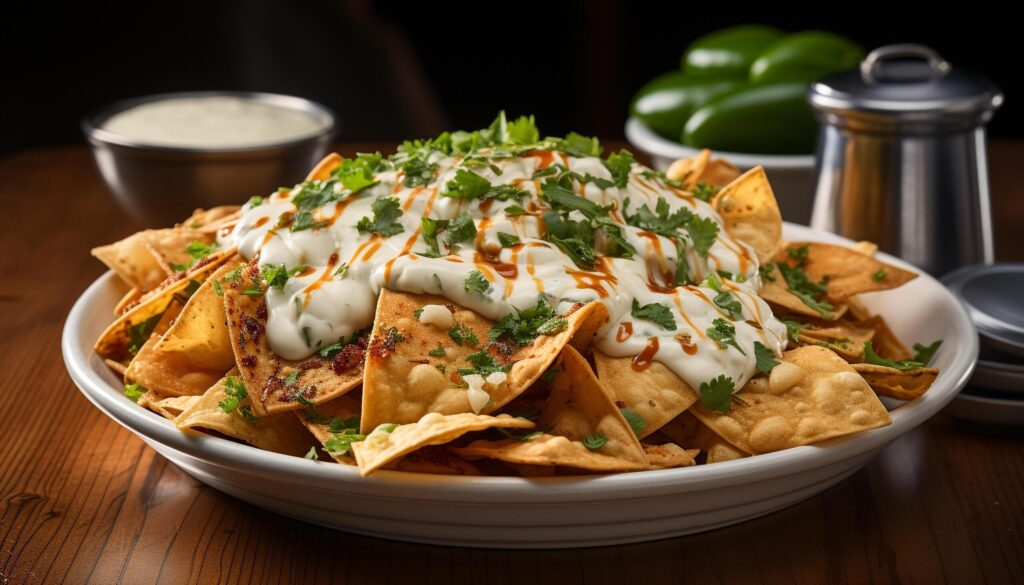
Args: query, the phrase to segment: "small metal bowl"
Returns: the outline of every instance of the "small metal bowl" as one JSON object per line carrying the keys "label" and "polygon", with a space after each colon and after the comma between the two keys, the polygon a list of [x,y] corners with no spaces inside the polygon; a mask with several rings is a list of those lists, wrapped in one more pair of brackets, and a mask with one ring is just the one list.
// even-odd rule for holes
{"label": "small metal bowl", "polygon": [[[265,194],[280,186],[294,186],[325,155],[335,135],[337,124],[335,114],[324,106],[299,97],[253,92],[208,91],[159,94],[116,102],[82,119],[81,125],[103,179],[120,205],[144,225],[163,226],[186,218],[194,209],[243,202],[253,195]],[[295,140],[247,147],[203,148],[156,146],[102,129],[104,122],[115,114],[142,104],[174,98],[212,97],[225,96],[255,100],[312,114],[324,122],[323,129],[313,135]]]}

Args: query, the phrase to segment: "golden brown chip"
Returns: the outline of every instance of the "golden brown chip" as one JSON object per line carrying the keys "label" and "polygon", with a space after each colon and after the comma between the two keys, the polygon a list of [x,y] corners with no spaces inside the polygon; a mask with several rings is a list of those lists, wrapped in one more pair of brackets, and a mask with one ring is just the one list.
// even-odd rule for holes
{"label": "golden brown chip", "polygon": [[661,362],[653,362],[644,371],[637,371],[632,367],[633,357],[613,358],[598,351],[593,354],[598,378],[610,392],[615,402],[619,403],[641,415],[645,423],[639,434],[640,439],[646,437],[686,410],[698,400],[698,396],[692,388]]}
{"label": "golden brown chip", "polygon": [[118,362],[126,365],[153,334],[157,332],[157,325],[162,321],[169,327],[171,317],[176,316],[185,303],[183,297],[190,285],[189,281],[183,280],[164,290],[162,294],[150,298],[144,303],[137,305],[114,321],[101,335],[94,346],[94,351],[103,358]]}
{"label": "golden brown chip", "polygon": [[869,241],[863,240],[855,243],[850,246],[850,249],[860,254],[868,256],[872,256],[878,251],[878,245]]}
{"label": "golden brown chip", "polygon": [[142,231],[134,234],[112,244],[93,248],[91,252],[93,256],[100,260],[119,276],[127,285],[144,290],[151,290],[157,287],[169,274],[155,257],[147,245],[148,231]]}
{"label": "golden brown chip", "polygon": [[875,334],[875,329],[864,323],[858,323],[846,317],[835,321],[826,321],[814,319],[807,320],[807,327],[800,330],[797,336],[802,345],[817,345],[829,348],[849,361],[859,361],[863,355],[864,342],[871,341]]}
{"label": "golden brown chip", "polygon": [[686,467],[695,465],[695,457],[700,453],[700,449],[685,449],[673,443],[668,443],[660,445],[653,445],[644,443],[642,446],[650,464],[650,469],[661,469],[679,467]]}
{"label": "golden brown chip", "polygon": [[[311,409],[294,412],[298,418],[307,429],[322,445],[326,445],[330,439],[339,435],[330,433],[332,420],[344,421],[349,427],[357,425],[361,407],[358,393],[348,393],[325,403],[320,404]],[[350,449],[341,450],[333,449],[326,452],[337,462],[348,465],[356,465],[356,460]],[[342,425],[335,425],[338,431],[343,430]]]}
{"label": "golden brown chip", "polygon": [[728,161],[724,159],[718,158],[709,161],[704,170],[698,178],[698,180],[705,182],[712,186],[721,188],[738,178],[741,174],[738,168]]}
{"label": "golden brown chip", "polygon": [[124,377],[164,396],[197,396],[202,394],[224,376],[226,369],[211,369],[198,366],[182,354],[173,352],[162,352],[158,350],[160,335],[155,333],[143,346],[129,364]]}
{"label": "golden brown chip", "polygon": [[734,447],[719,436],[690,412],[684,412],[662,427],[661,432],[681,447],[694,447],[705,453],[705,463],[709,464],[742,458],[751,456],[750,455]]}
{"label": "golden brown chip", "polygon": [[703,149],[699,154],[692,157],[678,159],[671,164],[666,173],[667,177],[674,180],[681,181],[683,189],[690,191],[695,188],[698,180],[700,180],[710,159],[711,151],[707,149]]}
{"label": "golden brown chip", "polygon": [[189,266],[193,259],[186,249],[194,242],[209,245],[214,242],[214,234],[186,227],[178,227],[166,229],[146,231],[145,245],[153,256],[168,275],[179,272],[181,267]]}
{"label": "golden brown chip", "polygon": [[830,350],[815,346],[806,346],[785,352],[783,362],[775,367],[768,378],[756,378],[739,392],[730,412],[724,413],[706,409],[699,402],[690,411],[723,438],[742,450],[755,454],[770,452],[801,445],[816,443],[831,438],[891,424],[891,418],[868,384],[847,362]]}
{"label": "golden brown chip", "polygon": [[332,152],[319,161],[315,167],[307,174],[306,181],[323,180],[328,179],[333,171],[343,163],[343,157],[337,153]]}
{"label": "golden brown chip", "polygon": [[312,443],[312,438],[303,426],[294,416],[287,414],[257,417],[251,413],[249,398],[238,401],[227,413],[220,405],[229,401],[228,388],[229,383],[235,388],[244,387],[235,369],[219,380],[196,400],[192,401],[173,421],[179,429],[198,428],[213,431],[243,441],[261,449],[298,456],[305,454]]}
{"label": "golden brown chip", "polygon": [[[485,404],[478,404],[480,412],[491,413],[502,407],[524,391],[543,374],[577,330],[589,321],[603,322],[608,316],[604,304],[594,302],[581,306],[565,318],[565,325],[551,335],[541,335],[529,344],[521,347],[501,342],[489,344],[488,333],[496,323],[441,296],[383,290],[379,298],[373,331],[367,355],[366,373],[363,382],[362,429],[366,432],[383,423],[407,423],[416,421],[429,412],[448,414],[473,411],[467,385],[457,370],[474,368],[470,355],[509,368],[506,376],[487,382],[482,389]],[[448,308],[452,322],[422,323],[413,312],[430,305]]]}
{"label": "golden brown chip", "polygon": [[259,269],[251,262],[243,271],[241,282],[232,284],[230,288],[223,289],[228,329],[235,359],[252,399],[253,410],[260,416],[303,408],[302,402],[319,404],[332,400],[359,386],[362,381],[365,345],[365,339],[360,338],[346,345],[330,360],[316,354],[304,360],[296,361],[282,359],[271,351],[266,334],[267,309],[263,295],[246,295],[241,292],[251,279],[251,271]]}
{"label": "golden brown chip", "polygon": [[[886,290],[896,288],[917,277],[917,274],[882,262],[872,257],[843,246],[814,242],[788,243],[786,251],[806,247],[806,261],[803,268],[809,278],[816,283],[827,280],[828,298],[835,301],[842,301],[849,297],[860,293]],[[780,261],[785,261],[785,257],[780,252]]]}
{"label": "golden brown chip", "polygon": [[366,434],[365,440],[353,443],[352,448],[362,475],[367,475],[389,463],[425,446],[446,444],[468,432],[484,430],[490,428],[531,429],[535,424],[526,419],[503,415],[494,416],[465,413],[445,415],[437,413],[428,413],[415,423],[399,425],[383,425]]}
{"label": "golden brown chip", "polygon": [[836,320],[846,313],[848,306],[844,303],[832,303],[822,304],[817,307],[810,306],[803,300],[791,292],[781,272],[774,262],[766,277],[762,278],[762,285],[758,292],[759,296],[769,304],[775,314],[787,312],[827,320]]}
{"label": "golden brown chip", "polygon": [[116,317],[121,315],[129,310],[136,305],[139,299],[143,296],[144,292],[143,290],[137,287],[132,287],[118,302],[115,306],[114,311],[114,316]]}
{"label": "golden brown chip", "polygon": [[872,364],[858,363],[852,367],[862,376],[877,394],[901,400],[908,401],[922,396],[934,382],[939,372],[937,368],[919,368],[903,371],[890,367]]}
{"label": "golden brown chip", "polygon": [[226,371],[236,365],[226,321],[223,297],[224,285],[222,279],[243,264],[241,258],[236,256],[223,264],[193,293],[173,324],[163,336],[156,348],[157,353],[176,353],[200,367],[215,370]]}
{"label": "golden brown chip", "polygon": [[604,387],[597,379],[586,360],[572,346],[566,346],[555,365],[558,369],[547,405],[536,424],[547,432],[528,440],[476,441],[465,447],[451,449],[465,458],[484,457],[518,464],[556,466],[605,472],[640,470],[648,467],[647,458],[636,436]]}
{"label": "golden brown chip", "polygon": [[909,349],[903,344],[891,330],[882,316],[876,315],[866,320],[863,325],[872,328],[875,332],[872,338],[872,343],[875,353],[881,357],[898,361],[906,359],[910,359],[913,355]]}
{"label": "golden brown chip", "polygon": [[141,406],[159,414],[172,421],[192,404],[200,399],[200,396],[165,396],[156,391],[150,390],[140,396],[137,403]]}
{"label": "golden brown chip", "polygon": [[759,261],[766,262],[773,258],[780,245],[782,236],[782,218],[772,190],[763,168],[759,166],[748,171],[721,189],[710,202],[721,216],[726,232],[733,238],[749,245],[756,251]]}
{"label": "golden brown chip", "polygon": [[241,206],[235,205],[225,205],[207,209],[196,209],[191,216],[179,224],[188,228],[198,230],[202,232],[215,234],[220,230],[236,222],[241,215]]}

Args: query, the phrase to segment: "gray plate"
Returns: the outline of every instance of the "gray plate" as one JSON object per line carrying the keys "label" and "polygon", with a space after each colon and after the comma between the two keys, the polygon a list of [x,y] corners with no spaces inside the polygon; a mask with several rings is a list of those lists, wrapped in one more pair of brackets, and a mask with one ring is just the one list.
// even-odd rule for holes
{"label": "gray plate", "polygon": [[943,277],[942,281],[963,303],[982,338],[1002,350],[1018,356],[1024,356],[1024,263],[1005,263],[990,265],[978,265],[963,267]]}

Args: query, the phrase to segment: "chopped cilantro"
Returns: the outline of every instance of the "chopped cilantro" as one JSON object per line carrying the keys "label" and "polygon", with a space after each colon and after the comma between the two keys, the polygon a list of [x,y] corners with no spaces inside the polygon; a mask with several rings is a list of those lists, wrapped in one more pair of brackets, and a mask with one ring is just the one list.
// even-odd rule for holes
{"label": "chopped cilantro", "polygon": [[583,441],[584,446],[589,450],[594,451],[599,449],[605,445],[608,441],[607,436],[600,432],[598,432],[594,435],[585,437]]}
{"label": "chopped cilantro", "polygon": [[514,121],[507,124],[507,142],[515,144],[526,145],[536,143],[539,139],[539,131],[536,126],[534,116],[521,116]]}
{"label": "chopped cilantro", "polygon": [[123,395],[132,401],[137,403],[140,397],[149,390],[138,383],[124,384]]}
{"label": "chopped cilantro", "polygon": [[332,275],[332,277],[339,277],[344,278],[349,270],[349,267],[347,263],[342,262],[335,271]]}
{"label": "chopped cilantro", "polygon": [[137,354],[141,348],[148,340],[163,315],[162,313],[148,318],[137,324],[130,327],[128,331],[128,351],[133,357]]}
{"label": "chopped cilantro", "polygon": [[826,300],[817,300],[817,298],[827,292],[826,286],[812,282],[804,271],[798,267],[793,267],[781,261],[777,266],[786,282],[789,292],[798,298],[807,306],[823,316],[830,316],[833,305]]}
{"label": "chopped cilantro", "polygon": [[348,431],[358,431],[360,423],[360,418],[356,416],[346,418],[332,417],[328,423],[328,432],[335,434],[339,434]]}
{"label": "chopped cilantro", "polygon": [[472,171],[465,169],[458,169],[454,177],[446,185],[446,190],[444,196],[453,198],[468,199],[481,198],[491,187],[491,183],[485,178]]}
{"label": "chopped cilantro", "polygon": [[544,298],[540,298],[535,306],[523,310],[513,307],[513,311],[502,318],[488,333],[488,338],[492,341],[496,341],[502,338],[506,338],[521,346],[529,343],[539,335],[556,333],[567,325],[567,321],[559,318],[551,306],[546,302]]}
{"label": "chopped cilantro", "polygon": [[887,272],[883,269],[879,269],[878,271],[874,272],[871,276],[872,280],[879,282],[885,280],[887,276]]}
{"label": "chopped cilantro", "polygon": [[760,275],[762,279],[768,282],[775,282],[776,278],[773,272],[773,265],[769,263],[770,264],[761,265],[758,270]]}
{"label": "chopped cilantro", "polygon": [[694,188],[691,193],[694,197],[704,202],[708,202],[718,193],[719,189],[716,187],[706,182],[698,180]]}
{"label": "chopped cilantro", "polygon": [[330,437],[324,444],[324,450],[333,456],[345,455],[351,452],[351,446],[353,442],[359,442],[365,440],[365,435],[358,434],[357,428],[347,428]]}
{"label": "chopped cilantro", "polygon": [[429,351],[428,355],[437,357],[446,355],[446,351],[444,347],[439,345],[438,347]]}
{"label": "chopped cilantro", "polygon": [[413,316],[418,320],[419,320],[425,308],[421,307],[416,309],[413,312]]}
{"label": "chopped cilantro", "polygon": [[912,360],[916,362],[920,362],[926,366],[930,363],[936,352],[942,344],[943,340],[939,339],[926,346],[918,343],[913,344],[913,348],[916,353]]}
{"label": "chopped cilantro", "polygon": [[800,343],[799,337],[800,331],[809,327],[809,325],[786,319],[782,319],[787,329],[787,334],[794,343]]}
{"label": "chopped cilantro", "polygon": [[650,321],[669,331],[675,331],[678,326],[670,309],[661,303],[652,303],[641,306],[637,300],[633,298],[631,314],[634,318]]}
{"label": "chopped cilantro", "polygon": [[224,391],[227,397],[218,403],[218,407],[225,413],[231,413],[237,409],[241,401],[247,398],[247,392],[245,384],[240,378],[233,376],[228,376],[225,380],[225,386]]}
{"label": "chopped cilantro", "polygon": [[214,280],[212,286],[216,295],[221,297],[225,294],[219,280]]}
{"label": "chopped cilantro", "polygon": [[291,372],[284,377],[283,381],[286,387],[290,387],[295,385],[303,373],[303,370],[296,369]]}
{"label": "chopped cilantro", "polygon": [[491,289],[490,283],[484,275],[483,273],[478,270],[472,270],[463,281],[463,287],[466,292],[475,292],[480,294],[486,296]]}
{"label": "chopped cilantro", "polygon": [[787,251],[787,255],[792,259],[796,261],[796,265],[799,269],[805,267],[807,262],[809,251],[809,244],[804,244],[799,246],[790,248]]}
{"label": "chopped cilantro", "polygon": [[618,408],[634,433],[639,436],[646,424],[646,420],[638,413],[626,407]]}
{"label": "chopped cilantro", "polygon": [[465,376],[474,374],[478,374],[485,378],[493,373],[500,372],[506,372],[510,369],[511,365],[502,364],[496,360],[485,350],[474,353],[466,357],[472,366],[471,368],[461,368],[457,370],[461,376]]}
{"label": "chopped cilantro", "polygon": [[263,267],[260,274],[260,279],[265,282],[268,288],[275,288],[282,291],[288,279],[309,268],[304,265],[300,265],[288,270],[285,264],[279,265],[268,264]]}
{"label": "chopped cilantro", "polygon": [[[918,352],[914,359],[894,360],[880,357],[876,354],[871,341],[865,341],[863,351],[863,357],[864,363],[878,365],[892,368],[903,371],[924,367],[927,362],[920,361],[916,358],[924,357],[931,358],[934,351],[938,349],[938,345],[926,346],[914,345]],[[924,351],[924,356],[922,356],[922,348]]]}
{"label": "chopped cilantro", "polygon": [[474,239],[477,233],[475,222],[468,212],[464,212],[460,214],[448,224],[444,239],[446,244],[450,246],[466,241]]}
{"label": "chopped cilantro", "polygon": [[375,233],[388,238],[404,231],[402,225],[397,220],[402,214],[399,200],[394,197],[379,197],[372,203],[373,221],[368,217],[361,218],[357,223],[357,231],[365,233]]}
{"label": "chopped cilantro", "polygon": [[435,179],[435,175],[439,165],[435,163],[430,163],[424,158],[415,157],[410,159],[401,165],[400,169],[406,173],[403,182],[404,186],[411,188],[428,185]]}
{"label": "chopped cilantro", "polygon": [[729,412],[731,408],[732,395],[734,388],[734,384],[733,380],[723,374],[707,382],[702,383],[699,389],[699,393],[702,406],[710,410],[721,412]]}
{"label": "chopped cilantro", "polygon": [[356,157],[343,160],[340,166],[332,172],[332,176],[339,181],[346,190],[351,194],[378,183],[373,174],[388,167],[380,153],[359,153]]}
{"label": "chopped cilantro", "polygon": [[598,139],[594,137],[587,137],[571,131],[565,138],[555,139],[553,141],[555,149],[566,153],[572,156],[585,157],[595,157],[600,156],[602,152],[602,148]]}
{"label": "chopped cilantro", "polygon": [[253,195],[247,202],[250,208],[255,207],[262,205],[263,201],[263,197],[258,195]]}
{"label": "chopped cilantro", "polygon": [[463,324],[455,324],[448,332],[449,337],[458,345],[478,346],[479,340],[473,331],[467,326]]}
{"label": "chopped cilantro", "polygon": [[613,177],[613,182],[616,187],[623,188],[627,185],[630,172],[634,163],[636,162],[632,154],[628,151],[623,149],[617,153],[609,155],[607,159],[603,161],[603,164]]}
{"label": "chopped cilantro", "polygon": [[510,247],[520,243],[520,239],[517,235],[510,234],[503,232],[499,232],[497,235],[500,245],[504,248]]}
{"label": "chopped cilantro", "polygon": [[717,342],[720,348],[724,349],[728,346],[732,346],[743,355],[746,355],[745,351],[741,348],[735,338],[736,332],[734,325],[721,318],[717,318],[713,320],[713,326],[707,329],[706,333],[709,338]]}
{"label": "chopped cilantro", "polygon": [[243,267],[240,265],[231,272],[227,274],[222,279],[231,283],[237,283],[241,276],[241,271]]}
{"label": "chopped cilantro", "polygon": [[739,300],[729,291],[724,290],[714,297],[713,303],[724,312],[733,320],[743,320],[742,306]]}
{"label": "chopped cilantro", "polygon": [[758,341],[754,341],[754,350],[756,362],[756,366],[762,373],[768,373],[776,366],[780,363],[776,358],[775,353],[769,348]]}
{"label": "chopped cilantro", "polygon": [[700,256],[707,257],[708,252],[717,239],[719,228],[718,224],[712,219],[693,215],[692,219],[688,222],[685,227],[696,250]]}

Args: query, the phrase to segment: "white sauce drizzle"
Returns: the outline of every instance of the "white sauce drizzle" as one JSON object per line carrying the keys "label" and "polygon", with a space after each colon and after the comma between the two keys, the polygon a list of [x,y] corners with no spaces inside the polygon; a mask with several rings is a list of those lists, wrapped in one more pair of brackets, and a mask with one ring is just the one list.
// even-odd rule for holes
{"label": "white sauce drizzle", "polygon": [[[383,287],[407,292],[439,294],[494,321],[517,308],[533,307],[542,296],[561,313],[579,301],[600,301],[608,307],[611,321],[596,336],[597,349],[611,356],[639,356],[655,337],[659,346],[651,359],[664,364],[694,388],[724,373],[739,389],[756,373],[754,344],[757,340],[779,354],[786,346],[786,329],[756,292],[761,284],[754,250],[725,234],[720,218],[711,206],[639,174],[647,169],[635,164],[626,187],[602,189],[586,182],[582,196],[601,205],[616,204],[612,214],[638,252],[632,259],[603,257],[599,271],[582,271],[557,247],[541,239],[540,219],[533,216],[507,216],[504,210],[517,202],[466,200],[441,195],[461,159],[434,154],[430,159],[439,165],[437,177],[428,187],[404,187],[400,171],[390,170],[375,175],[380,183],[313,213],[317,219],[337,218],[329,227],[296,232],[286,229],[271,230],[282,213],[297,209],[290,201],[299,189],[270,196],[260,206],[245,205],[241,219],[221,243],[236,246],[247,260],[259,254],[259,265],[309,266],[307,273],[289,279],[282,290],[270,289],[265,293],[269,311],[267,334],[272,349],[284,359],[299,360],[372,324],[377,297]],[[688,240],[686,251],[692,276],[699,281],[716,270],[731,273],[744,282],[727,282],[742,307],[743,319],[735,320],[735,338],[747,355],[730,346],[724,348],[704,334],[715,318],[726,318],[710,301],[718,294],[710,288],[694,286],[665,289],[663,274],[676,266],[676,247],[669,239],[623,224],[622,210],[627,201],[630,215],[644,203],[653,210],[659,196],[674,210],[683,207],[720,225],[718,239],[702,259]],[[600,158],[530,153],[518,158],[491,160],[503,172],[499,175],[486,167],[471,169],[495,184],[514,184],[533,195],[520,203],[525,208],[547,205],[537,197],[532,174],[550,158],[577,173],[612,179]],[[440,259],[418,255],[426,247],[419,233],[421,216],[450,219],[467,210],[477,223],[478,242],[464,242]],[[405,213],[398,219],[405,231],[387,238],[360,232],[355,227],[360,217],[372,217],[371,205],[378,196],[397,196]],[[678,329],[669,332],[652,322],[630,316],[634,298],[642,305],[660,302],[671,311]],[[462,283],[473,269],[484,273],[492,285],[485,294],[465,291]],[[515,234],[522,243],[501,249],[497,233]],[[479,247],[504,267],[505,276],[484,259]],[[349,266],[343,277],[331,276],[342,261]],[[633,330],[626,339],[620,331]]]}

